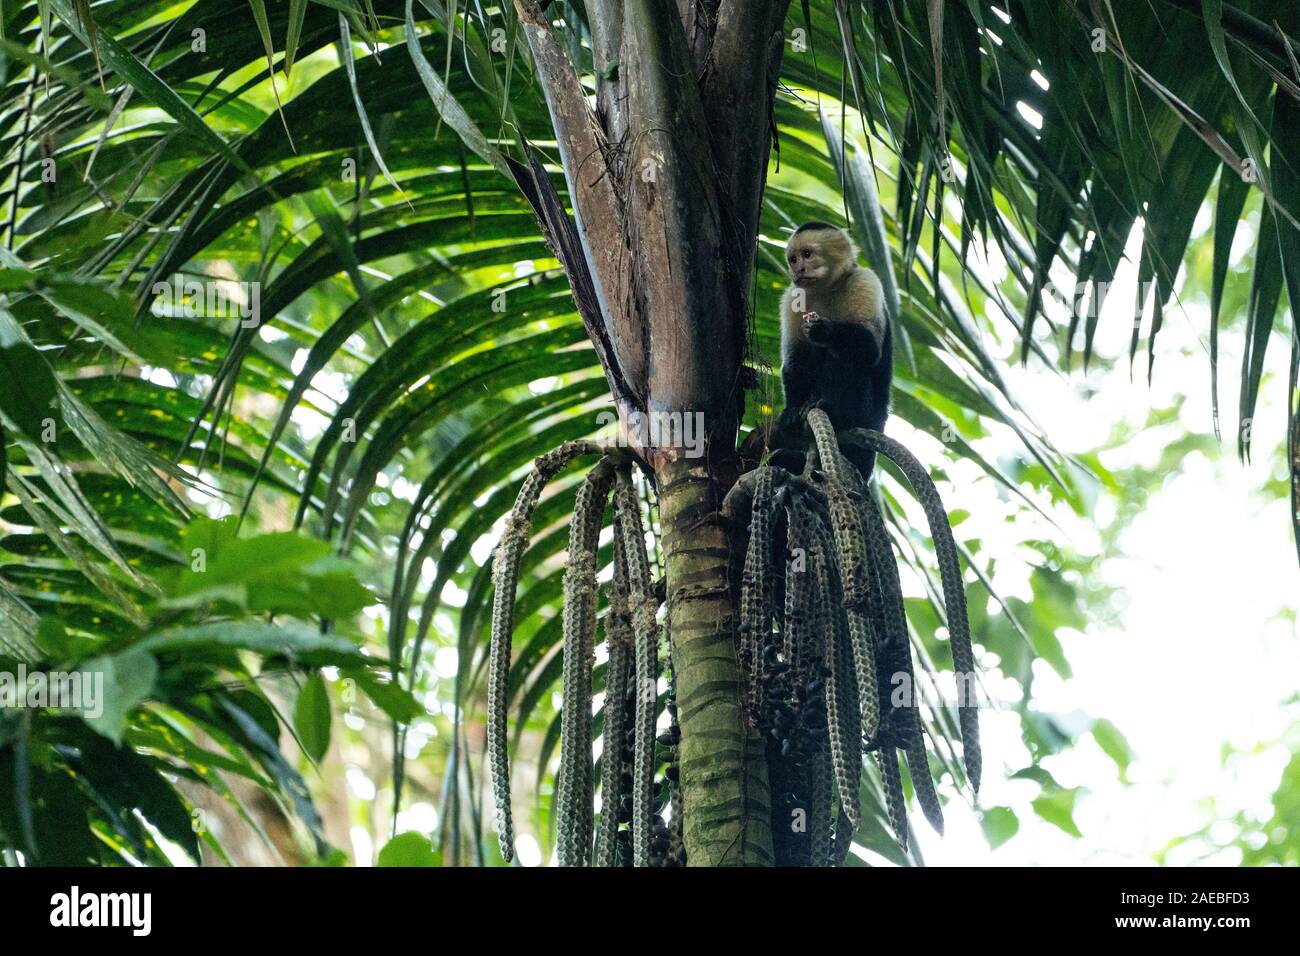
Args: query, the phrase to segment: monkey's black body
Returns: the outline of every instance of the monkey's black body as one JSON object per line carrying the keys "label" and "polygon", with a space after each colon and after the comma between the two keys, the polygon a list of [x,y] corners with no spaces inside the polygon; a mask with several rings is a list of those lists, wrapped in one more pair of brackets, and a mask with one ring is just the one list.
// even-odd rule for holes
{"label": "monkey's black body", "polygon": [[[883,342],[878,349],[869,328],[858,322],[819,320],[811,329],[808,338],[794,343],[782,368],[782,379],[786,405],[777,427],[787,431],[798,428],[808,407],[821,407],[837,431],[854,428],[864,428],[882,431],[888,416],[892,375],[892,335],[889,323],[884,324]],[[865,480],[869,478],[874,467],[875,452],[845,444],[844,455],[858,467]],[[795,471],[803,471],[804,454],[790,449],[781,449],[773,453],[769,463]]]}
{"label": "monkey's black body", "polygon": [[781,371],[787,409],[803,410],[807,407],[820,407],[826,411],[835,429],[864,428],[881,430],[888,416],[892,373],[892,337],[889,326],[885,326],[883,346],[878,349],[869,329],[860,323],[822,320],[815,328],[813,340],[796,343]]}

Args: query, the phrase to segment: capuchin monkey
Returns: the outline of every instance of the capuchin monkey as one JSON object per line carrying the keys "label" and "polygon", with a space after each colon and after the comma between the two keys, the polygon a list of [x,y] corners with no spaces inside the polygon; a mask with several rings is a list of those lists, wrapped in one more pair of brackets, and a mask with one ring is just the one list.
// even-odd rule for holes
{"label": "capuchin monkey", "polygon": [[[882,430],[888,416],[892,375],[892,336],[881,284],[875,273],[857,264],[857,248],[845,231],[823,222],[810,222],[797,229],[786,248],[786,262],[793,280],[782,301],[782,381],[786,405],[777,422],[777,432],[792,436],[801,436],[804,414],[809,407],[822,407],[837,431],[854,428]],[[875,451],[846,444],[843,454],[857,466],[865,481],[874,468]],[[792,449],[777,449],[768,461],[797,473],[803,471],[805,454]]]}

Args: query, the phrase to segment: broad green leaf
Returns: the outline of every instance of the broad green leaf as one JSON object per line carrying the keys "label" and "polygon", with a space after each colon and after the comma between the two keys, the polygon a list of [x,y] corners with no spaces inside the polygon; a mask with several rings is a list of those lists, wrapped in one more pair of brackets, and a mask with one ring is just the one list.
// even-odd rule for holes
{"label": "broad green leaf", "polygon": [[294,724],[297,735],[307,756],[315,763],[319,763],[324,757],[329,747],[332,716],[332,710],[325,682],[320,673],[314,673],[303,685],[299,692],[295,707]]}
{"label": "broad green leaf", "polygon": [[980,824],[991,848],[995,850],[1013,837],[1018,831],[1020,826],[1018,817],[1010,807],[991,807],[980,812]]}
{"label": "broad green leaf", "polygon": [[[94,658],[83,663],[78,669],[84,674],[102,675],[102,699],[94,702],[84,700],[82,718],[91,728],[117,745],[121,744],[126,728],[129,713],[153,691],[159,671],[156,659],[142,648],[137,647],[121,653]],[[100,685],[97,679],[89,685],[98,690]]]}
{"label": "broad green leaf", "polygon": [[382,867],[442,867],[441,857],[433,848],[428,838],[417,832],[405,832],[394,837],[380,850],[377,863]]}
{"label": "broad green leaf", "polygon": [[1043,794],[1032,802],[1033,809],[1042,818],[1075,838],[1080,838],[1084,835],[1078,828],[1073,817],[1075,805],[1080,791],[1076,789],[1063,789]]}
{"label": "broad green leaf", "polygon": [[1120,773],[1121,780],[1126,780],[1127,770],[1135,755],[1125,736],[1113,722],[1103,718],[1097,720],[1092,727],[1092,734],[1097,743],[1103,751],[1116,765]]}
{"label": "broad green leaf", "polygon": [[136,647],[156,655],[170,652],[189,653],[204,649],[235,648],[254,651],[263,655],[283,656],[295,662],[309,666],[364,666],[369,662],[358,646],[345,638],[321,633],[318,629],[295,623],[279,625],[251,622],[228,621],[203,624],[166,630],[142,641]]}
{"label": "broad green leaf", "polygon": [[[187,538],[187,567],[172,575],[167,604],[174,607],[193,607],[208,601],[225,601],[252,612],[292,613],[301,616],[342,617],[374,602],[372,594],[356,580],[353,564],[332,554],[328,543],[294,532],[280,532],[243,539],[227,538],[229,526],[224,524],[219,532],[214,525],[197,538]],[[210,552],[204,545],[191,543],[205,538],[217,546]]]}
{"label": "broad green leaf", "polygon": [[57,392],[54,373],[36,348],[20,338],[6,322],[0,320],[0,410],[12,425],[32,441],[42,441],[46,422],[58,414],[54,408]]}
{"label": "broad green leaf", "polygon": [[399,723],[409,723],[426,713],[424,706],[407,691],[395,682],[380,680],[372,671],[357,669],[348,669],[340,672],[345,680],[350,680],[393,721]]}

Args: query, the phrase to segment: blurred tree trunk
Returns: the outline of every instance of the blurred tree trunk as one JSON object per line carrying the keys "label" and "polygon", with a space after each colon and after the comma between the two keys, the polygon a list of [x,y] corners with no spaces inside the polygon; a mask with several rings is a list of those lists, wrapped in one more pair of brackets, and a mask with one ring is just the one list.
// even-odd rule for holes
{"label": "blurred tree trunk", "polygon": [[[688,862],[694,865],[760,865],[772,863],[768,783],[762,741],[743,724],[735,649],[735,613],[728,577],[728,537],[720,512],[723,496],[740,472],[735,442],[745,393],[741,381],[758,222],[773,126],[771,112],[789,0],[587,0],[595,54],[596,109],[592,111],[577,73],[552,33],[543,3],[515,0],[555,128],[573,212],[570,218],[536,157],[512,168],[567,272],[577,304],[601,360],[629,442],[657,479],[667,571],[668,626],[682,736],[680,765]],[[647,415],[703,423],[705,453],[697,457],[682,440],[649,442],[642,428]]]}

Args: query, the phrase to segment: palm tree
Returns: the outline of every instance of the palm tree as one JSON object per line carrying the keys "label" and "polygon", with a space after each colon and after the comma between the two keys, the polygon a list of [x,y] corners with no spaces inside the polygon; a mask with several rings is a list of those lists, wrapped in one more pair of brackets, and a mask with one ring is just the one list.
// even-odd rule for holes
{"label": "palm tree", "polygon": [[[150,508],[196,478],[234,494],[233,513],[273,522],[279,501],[297,499],[292,523],[387,572],[384,649],[393,679],[416,691],[427,677],[426,647],[453,586],[457,660],[445,793],[451,858],[481,812],[463,727],[484,696],[492,566],[475,548],[509,511],[532,461],[568,441],[591,440],[611,407],[655,496],[650,518],[662,574],[677,709],[686,856],[693,865],[772,862],[764,746],[743,718],[725,497],[748,467],[771,413],[783,236],[811,218],[847,223],[885,284],[899,340],[895,415],[1023,495],[1015,477],[981,456],[973,441],[991,428],[1012,428],[1046,483],[1077,495],[1077,477],[1008,390],[976,316],[994,311],[1020,335],[1023,357],[1068,367],[1089,361],[1099,312],[1136,222],[1143,225],[1139,278],[1154,288],[1149,357],[1200,207],[1214,198],[1212,376],[1232,239],[1248,201],[1262,207],[1247,313],[1239,417],[1249,424],[1282,291],[1297,299],[1297,25],[1288,0],[1033,3],[668,0],[485,3],[450,0],[198,0],[192,4],[49,1],[5,6],[6,306],[0,348],[19,388],[0,389],[4,429],[19,443],[6,479],[22,510],[4,518],[30,530],[79,604],[111,604],[124,575],[151,580],[179,558],[145,527],[126,528],[103,512],[122,493]],[[537,532],[522,560],[514,658],[493,676],[522,733],[561,674],[561,560],[580,483],[568,463],[532,518]],[[650,413],[701,414],[708,453],[701,460],[638,441],[634,422]],[[5,587],[1,638],[29,651],[38,618],[67,616],[40,586]],[[930,563],[901,518],[898,472],[881,477],[895,543],[924,576]],[[959,781],[954,715],[940,706],[927,719],[939,766]],[[860,838],[884,851],[885,792],[872,776]],[[37,434],[56,391],[72,438],[49,450]],[[395,789],[405,780],[403,707],[392,705]],[[911,609],[914,642],[928,667],[934,631]],[[1291,417],[1292,489],[1300,488],[1300,418]],[[1053,264],[1073,274],[1082,296],[1055,294]],[[544,768],[562,732],[550,715],[539,748]],[[123,543],[154,556],[134,573]],[[1005,270],[962,268],[979,253]],[[976,561],[968,588],[990,588]],[[616,550],[606,542],[595,565],[608,568]],[[41,498],[63,504],[42,521]],[[1145,330],[1134,322],[1132,359]]]}

